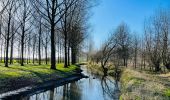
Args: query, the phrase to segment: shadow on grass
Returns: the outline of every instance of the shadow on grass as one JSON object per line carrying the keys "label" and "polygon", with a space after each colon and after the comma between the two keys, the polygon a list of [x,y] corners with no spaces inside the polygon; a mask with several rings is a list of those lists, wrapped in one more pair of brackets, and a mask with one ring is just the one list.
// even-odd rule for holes
{"label": "shadow on grass", "polygon": [[[32,66],[31,70],[29,66],[29,69],[28,66],[22,66],[18,67],[10,67],[8,68],[18,70],[26,72],[30,72],[32,75],[33,76],[35,75],[37,77],[42,81],[46,81],[47,79],[55,77],[55,78],[59,78],[63,77],[63,78],[68,76],[71,74],[69,72],[65,72],[57,69],[56,70],[50,69],[46,67],[38,67]],[[34,78],[34,77],[30,77],[33,78]],[[51,77],[52,76],[54,77]]]}

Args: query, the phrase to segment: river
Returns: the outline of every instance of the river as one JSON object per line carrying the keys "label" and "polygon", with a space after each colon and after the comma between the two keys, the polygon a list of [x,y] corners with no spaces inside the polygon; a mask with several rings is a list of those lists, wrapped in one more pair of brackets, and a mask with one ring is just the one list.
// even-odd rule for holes
{"label": "river", "polygon": [[86,66],[81,66],[81,68],[83,71],[82,73],[90,77],[88,78],[84,78],[78,81],[73,82],[65,85],[50,89],[51,90],[41,91],[42,92],[38,91],[37,92],[27,96],[22,97],[22,96],[18,99],[23,100],[118,100],[119,96],[119,82],[115,81],[114,78],[110,77],[104,77],[93,73],[93,71],[89,69],[88,70]]}

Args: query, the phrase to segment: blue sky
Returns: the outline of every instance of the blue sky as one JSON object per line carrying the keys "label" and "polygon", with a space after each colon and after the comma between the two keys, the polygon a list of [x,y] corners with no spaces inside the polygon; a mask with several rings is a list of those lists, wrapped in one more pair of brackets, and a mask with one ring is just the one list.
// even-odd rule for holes
{"label": "blue sky", "polygon": [[155,11],[159,8],[170,8],[170,0],[100,0],[100,4],[92,9],[92,15],[90,19],[90,23],[92,27],[92,35],[95,43],[95,47],[99,48],[102,43],[108,36],[110,32],[114,32],[113,31],[121,22],[125,22],[130,27],[131,31],[131,32],[135,32],[140,35],[143,33],[143,28],[144,20],[154,14]]}

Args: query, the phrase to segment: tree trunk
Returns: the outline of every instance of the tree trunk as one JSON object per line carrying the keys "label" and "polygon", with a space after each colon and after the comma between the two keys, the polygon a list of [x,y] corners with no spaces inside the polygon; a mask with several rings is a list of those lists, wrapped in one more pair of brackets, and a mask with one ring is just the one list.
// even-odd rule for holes
{"label": "tree trunk", "polygon": [[64,66],[65,68],[68,67],[67,62],[67,39],[65,35],[65,40],[64,47],[65,55]]}
{"label": "tree trunk", "polygon": [[68,66],[70,66],[70,51],[68,46],[68,52],[67,50],[68,54]]}
{"label": "tree trunk", "polygon": [[[56,69],[56,58],[55,58],[55,40],[54,40],[55,39],[55,35],[54,35],[55,34],[55,30],[54,29],[55,28],[55,24],[54,23],[51,24],[51,69]],[[52,22],[54,22],[53,20]],[[53,19],[54,20],[54,19]]]}
{"label": "tree trunk", "polygon": [[144,57],[144,70],[146,65],[145,60],[145,55]]}
{"label": "tree trunk", "polygon": [[10,64],[14,63],[13,62],[13,44],[14,36],[12,36],[11,44],[11,48],[10,57]]}
{"label": "tree trunk", "polygon": [[125,67],[126,65],[126,60],[127,59],[123,58],[124,64]]}
{"label": "tree trunk", "polygon": [[75,51],[72,47],[71,52],[71,56],[72,60],[71,58],[73,66],[75,63],[76,65],[76,49]]}
{"label": "tree trunk", "polygon": [[24,66],[24,34],[25,36],[24,32],[24,28],[23,30],[21,40],[21,66]]}
{"label": "tree trunk", "polygon": [[6,56],[5,63],[5,67],[8,67],[8,53],[9,41],[9,33],[7,37],[7,38],[6,51]]}
{"label": "tree trunk", "polygon": [[48,64],[47,61],[48,60],[47,57],[47,47],[45,47],[45,54],[46,62],[46,66]]}
{"label": "tree trunk", "polygon": [[106,67],[105,69],[103,65],[103,70],[104,76],[107,76],[108,72],[108,69]]}
{"label": "tree trunk", "polygon": [[155,66],[155,71],[158,72],[161,70],[160,66],[161,65],[157,64]]}
{"label": "tree trunk", "polygon": [[60,46],[60,63],[62,63],[62,59],[61,54],[62,56],[62,50],[61,43],[59,44]]}
{"label": "tree trunk", "polygon": [[[59,48],[60,50],[59,45],[59,41],[58,42],[58,59],[57,60],[59,64],[60,62],[60,51]],[[59,40],[59,38],[57,39]]]}
{"label": "tree trunk", "polygon": [[2,48],[3,44],[1,44],[1,64],[3,61],[2,52],[3,52]]}
{"label": "tree trunk", "polygon": [[8,25],[8,29],[6,43],[6,56],[5,63],[5,67],[8,67],[8,52],[9,42],[10,38],[9,40],[10,29],[11,19],[10,15],[11,17],[11,12],[9,15]]}
{"label": "tree trunk", "polygon": [[35,52],[35,46],[34,44],[33,51],[33,65],[35,60],[35,58],[34,60]]}
{"label": "tree trunk", "polygon": [[[28,63],[30,63],[30,45],[29,43],[28,50]],[[29,40],[29,42],[30,42],[30,41]]]}
{"label": "tree trunk", "polygon": [[61,34],[58,34],[58,38],[56,39],[58,39],[58,43],[57,47],[58,51],[57,53],[58,55],[58,59],[57,60],[59,64],[60,62],[60,36],[59,35]]}
{"label": "tree trunk", "polygon": [[5,65],[6,55],[6,49],[7,41],[5,39],[4,51],[4,63]]}
{"label": "tree trunk", "polygon": [[137,66],[137,48],[135,51],[135,70]]}
{"label": "tree trunk", "polygon": [[41,23],[40,23],[39,36],[39,44],[38,49],[39,61],[39,65],[41,65]]}

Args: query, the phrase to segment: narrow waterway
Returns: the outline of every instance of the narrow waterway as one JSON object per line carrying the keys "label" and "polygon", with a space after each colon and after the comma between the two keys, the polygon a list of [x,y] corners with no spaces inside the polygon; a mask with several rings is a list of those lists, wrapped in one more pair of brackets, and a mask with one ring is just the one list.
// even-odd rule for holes
{"label": "narrow waterway", "polygon": [[49,90],[41,92],[37,92],[37,93],[30,95],[32,96],[26,96],[19,99],[22,100],[118,100],[119,94],[119,83],[114,80],[114,78],[109,77],[105,77],[95,74],[91,70],[86,68],[86,66],[82,66],[83,73],[88,76],[90,77],[88,78],[84,78],[78,81],[76,81],[72,83],[67,84],[59,87],[53,88]]}

